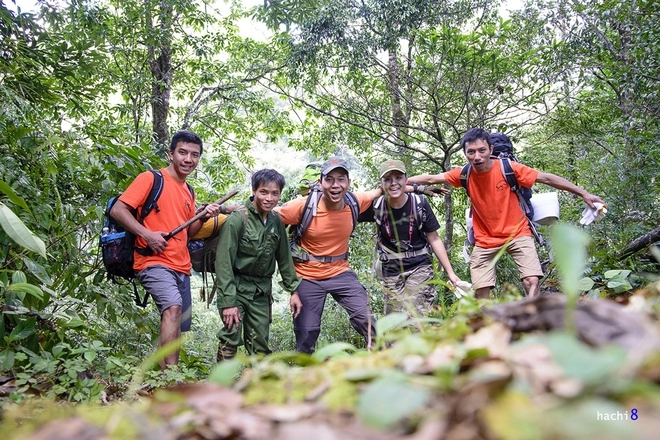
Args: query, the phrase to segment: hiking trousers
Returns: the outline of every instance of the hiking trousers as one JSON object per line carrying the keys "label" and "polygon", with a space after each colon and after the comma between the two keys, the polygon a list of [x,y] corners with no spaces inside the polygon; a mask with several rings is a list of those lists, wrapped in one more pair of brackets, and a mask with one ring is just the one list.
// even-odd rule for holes
{"label": "hiking trousers", "polygon": [[220,347],[226,347],[235,353],[239,346],[244,344],[248,354],[269,354],[271,351],[268,346],[268,342],[270,319],[270,300],[267,294],[256,295],[250,300],[241,295],[236,295],[237,305],[241,319],[239,327],[233,326],[231,330],[227,329],[224,324],[217,334],[219,341]]}
{"label": "hiking trousers", "polygon": [[426,315],[434,305],[437,294],[435,287],[427,282],[434,278],[434,271],[432,265],[419,265],[394,276],[383,276],[380,280],[383,286],[384,294],[384,313],[387,314],[394,312],[404,312],[410,315],[421,317]]}
{"label": "hiking trousers", "polygon": [[375,332],[375,320],[369,307],[369,301],[367,291],[362,285],[353,271],[349,270],[334,277],[322,280],[313,280],[303,279],[298,289],[299,296],[303,306],[300,315],[294,319],[294,332],[296,339],[296,350],[300,352],[312,353],[320,333],[322,315],[327,294],[331,295],[339,305],[347,311],[352,327],[365,338],[368,347],[371,347]]}

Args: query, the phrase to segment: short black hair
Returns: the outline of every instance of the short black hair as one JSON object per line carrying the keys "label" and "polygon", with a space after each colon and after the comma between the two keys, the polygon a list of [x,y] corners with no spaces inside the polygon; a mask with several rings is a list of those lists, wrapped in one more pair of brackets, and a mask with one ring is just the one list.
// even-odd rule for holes
{"label": "short black hair", "polygon": [[472,128],[465,133],[461,140],[461,148],[465,153],[467,143],[473,142],[479,140],[485,140],[490,147],[491,143],[490,133],[484,129],[478,128]]}
{"label": "short black hair", "polygon": [[203,143],[200,137],[195,133],[191,131],[185,130],[180,130],[173,135],[170,146],[170,152],[173,152],[179,142],[184,142],[196,144],[200,146],[200,154],[204,153],[203,152]]}
{"label": "short black hair", "polygon": [[252,190],[255,191],[262,185],[274,182],[278,185],[281,192],[285,186],[285,179],[282,174],[273,169],[263,169],[255,172],[252,176],[251,180],[252,186]]}

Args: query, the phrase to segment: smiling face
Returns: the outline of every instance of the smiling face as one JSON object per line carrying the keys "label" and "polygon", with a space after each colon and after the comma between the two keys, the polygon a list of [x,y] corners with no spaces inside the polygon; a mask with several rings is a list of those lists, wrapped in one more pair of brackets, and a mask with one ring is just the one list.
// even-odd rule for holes
{"label": "smiling face", "polygon": [[469,162],[477,172],[481,172],[488,171],[492,166],[492,160],[490,157],[493,147],[489,145],[487,141],[483,139],[477,139],[477,140],[465,143],[465,155]]}
{"label": "smiling face", "polygon": [[405,189],[407,181],[407,177],[406,174],[396,170],[386,173],[381,179],[381,183],[383,190],[388,197],[392,199],[396,199],[401,197],[405,195]]}
{"label": "smiling face", "polygon": [[281,189],[277,182],[269,182],[265,183],[261,183],[256,190],[253,190],[253,204],[259,213],[265,216],[269,212],[278,204],[281,194]]}
{"label": "smiling face", "polygon": [[201,145],[189,142],[181,141],[176,144],[174,149],[169,152],[171,162],[171,166],[179,179],[182,181],[197,167],[201,154]]}
{"label": "smiling face", "polygon": [[341,204],[348,189],[350,182],[347,171],[342,168],[336,168],[325,175],[323,175],[321,179],[321,184],[326,202],[327,205]]}

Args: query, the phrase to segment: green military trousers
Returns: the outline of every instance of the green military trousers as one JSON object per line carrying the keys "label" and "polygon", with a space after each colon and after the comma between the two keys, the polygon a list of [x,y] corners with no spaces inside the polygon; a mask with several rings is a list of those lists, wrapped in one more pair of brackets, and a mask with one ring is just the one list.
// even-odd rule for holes
{"label": "green military trousers", "polygon": [[237,348],[244,344],[248,354],[270,354],[271,351],[268,346],[269,329],[270,321],[270,299],[268,295],[264,294],[257,294],[252,299],[248,299],[241,295],[237,295],[237,305],[241,319],[239,327],[234,326],[229,331],[224,324],[217,334],[220,342],[219,352],[221,350],[228,354],[235,353]]}

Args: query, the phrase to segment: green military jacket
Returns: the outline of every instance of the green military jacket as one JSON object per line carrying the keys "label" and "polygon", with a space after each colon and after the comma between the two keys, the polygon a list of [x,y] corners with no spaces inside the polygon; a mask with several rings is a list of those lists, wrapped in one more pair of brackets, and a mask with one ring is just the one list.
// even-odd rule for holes
{"label": "green military jacket", "polygon": [[237,294],[249,300],[259,295],[272,295],[272,277],[277,263],[282,280],[283,287],[290,292],[296,291],[301,281],[296,275],[288,243],[288,235],[279,214],[270,211],[265,223],[249,199],[241,209],[244,213],[237,210],[229,215],[220,232],[215,265],[217,280],[217,307],[221,311],[225,308],[237,306]]}

